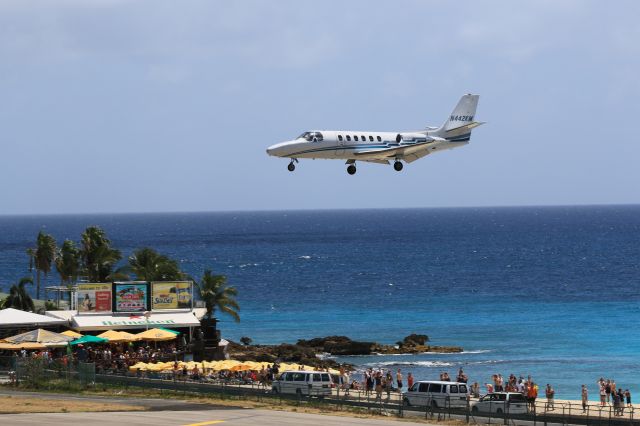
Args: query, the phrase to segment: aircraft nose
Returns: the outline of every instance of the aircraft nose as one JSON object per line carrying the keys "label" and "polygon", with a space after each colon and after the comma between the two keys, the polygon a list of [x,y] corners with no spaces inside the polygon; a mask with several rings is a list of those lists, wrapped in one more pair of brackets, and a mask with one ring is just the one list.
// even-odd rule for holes
{"label": "aircraft nose", "polygon": [[283,153],[283,148],[287,145],[287,141],[282,143],[275,144],[271,146],[270,146],[266,149],[266,153],[271,156],[281,156]]}

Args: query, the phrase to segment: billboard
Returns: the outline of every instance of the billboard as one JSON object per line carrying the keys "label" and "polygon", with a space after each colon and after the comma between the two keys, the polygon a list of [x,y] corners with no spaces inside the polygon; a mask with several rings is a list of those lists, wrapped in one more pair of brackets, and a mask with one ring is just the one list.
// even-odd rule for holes
{"label": "billboard", "polygon": [[114,311],[119,312],[144,312],[148,310],[148,298],[149,294],[148,287],[148,283],[144,282],[117,282],[113,284],[114,302]]}
{"label": "billboard", "polygon": [[152,302],[152,309],[156,310],[169,309],[191,309],[192,293],[192,282],[152,282],[152,294],[151,298]]}
{"label": "billboard", "polygon": [[112,287],[111,283],[84,283],[78,284],[77,297],[77,310],[84,313],[89,312],[110,312],[112,308]]}

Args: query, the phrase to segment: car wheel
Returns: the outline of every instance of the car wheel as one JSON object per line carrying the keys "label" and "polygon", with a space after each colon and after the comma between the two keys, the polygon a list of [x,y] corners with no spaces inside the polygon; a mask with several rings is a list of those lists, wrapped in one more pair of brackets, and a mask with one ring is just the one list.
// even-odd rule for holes
{"label": "car wheel", "polygon": [[497,414],[502,414],[503,412],[504,411],[500,408],[499,407],[496,411]]}
{"label": "car wheel", "polygon": [[403,401],[403,405],[406,407],[410,407],[411,405],[411,404],[408,398],[404,398]]}
{"label": "car wheel", "polygon": [[432,400],[431,403],[431,407],[435,409],[439,408],[438,407],[438,405],[436,401],[434,400]]}
{"label": "car wheel", "polygon": [[478,411],[479,411],[477,406],[473,406],[471,410],[474,413],[478,413]]}

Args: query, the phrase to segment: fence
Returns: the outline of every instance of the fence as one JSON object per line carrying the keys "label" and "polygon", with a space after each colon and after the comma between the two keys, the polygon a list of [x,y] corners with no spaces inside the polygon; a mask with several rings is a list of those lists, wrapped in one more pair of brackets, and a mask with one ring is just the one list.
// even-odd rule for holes
{"label": "fence", "polygon": [[510,412],[508,406],[500,403],[479,409],[476,400],[472,399],[462,407],[453,407],[446,398],[443,404],[428,404],[424,406],[408,406],[397,392],[379,395],[356,390],[333,389],[331,394],[324,397],[308,396],[300,394],[274,394],[270,387],[259,384],[213,380],[195,381],[180,375],[165,377],[159,375],[147,376],[107,374],[96,374],[94,364],[84,363],[69,366],[54,362],[45,362],[41,359],[22,359],[13,357],[9,360],[0,357],[0,369],[13,362],[18,383],[25,383],[30,387],[41,388],[56,382],[64,382],[82,387],[96,385],[143,388],[186,394],[213,395],[222,399],[244,399],[281,405],[285,404],[306,405],[328,410],[344,410],[374,413],[403,417],[420,417],[435,421],[455,420],[473,424],[521,424],[529,421],[535,426],[540,422],[545,426],[552,424],[606,426],[640,426],[633,407],[623,409],[621,413],[610,405],[588,404],[583,411],[582,404],[568,401],[557,401],[551,406],[547,404],[546,399],[541,399],[523,413]]}
{"label": "fence", "polygon": [[80,363],[73,364],[64,362],[60,360],[53,360],[41,358],[0,357],[0,371],[6,374],[9,378],[11,382],[23,383],[30,388],[41,388],[59,384],[74,384],[80,387],[86,387],[95,383],[95,364],[91,363]]}

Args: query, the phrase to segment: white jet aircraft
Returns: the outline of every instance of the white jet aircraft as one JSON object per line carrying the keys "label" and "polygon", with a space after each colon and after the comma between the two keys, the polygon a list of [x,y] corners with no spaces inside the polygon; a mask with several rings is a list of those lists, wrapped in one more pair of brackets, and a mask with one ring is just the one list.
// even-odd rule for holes
{"label": "white jet aircraft", "polygon": [[287,169],[293,173],[299,158],[326,159],[345,159],[348,166],[346,171],[351,175],[356,173],[356,160],[389,165],[389,160],[394,160],[394,169],[400,172],[403,168],[403,162],[410,163],[432,153],[463,146],[469,143],[472,129],[485,123],[474,121],[479,95],[466,94],[462,97],[448,119],[439,127],[428,127],[424,130],[408,132],[335,131],[306,131],[295,139],[270,146],[267,150],[267,155],[291,159]]}

